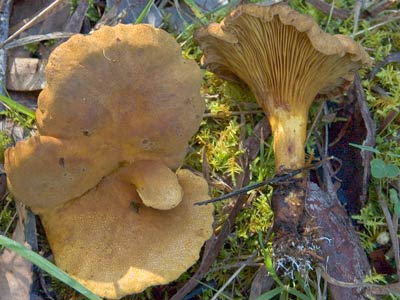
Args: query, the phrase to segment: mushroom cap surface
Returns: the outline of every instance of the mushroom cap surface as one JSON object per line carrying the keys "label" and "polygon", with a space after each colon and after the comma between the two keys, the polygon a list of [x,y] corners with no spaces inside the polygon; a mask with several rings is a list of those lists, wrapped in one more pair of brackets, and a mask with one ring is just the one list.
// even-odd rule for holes
{"label": "mushroom cap surface", "polygon": [[138,293],[150,286],[164,284],[174,280],[198,260],[200,250],[204,242],[211,236],[213,217],[213,206],[193,206],[194,202],[207,198],[208,188],[205,180],[187,170],[178,170],[177,175],[184,192],[183,201],[176,207],[169,210],[158,210],[144,206],[130,180],[133,166],[127,166],[110,176],[104,178],[97,187],[81,197],[69,202],[63,207],[40,215],[57,264],[84,285],[100,296],[108,298],[119,298],[127,294]]}
{"label": "mushroom cap surface", "polygon": [[90,36],[76,35],[55,49],[50,56],[46,69],[47,87],[40,93],[36,114],[39,136],[21,143],[5,152],[5,162],[9,186],[16,199],[29,205],[35,211],[54,207],[83,194],[95,186],[101,178],[118,169],[121,165],[142,160],[158,160],[168,168],[175,169],[181,164],[186,153],[188,141],[199,127],[205,105],[200,95],[201,75],[200,69],[195,62],[182,58],[180,46],[167,32],[148,25],[121,25],[113,27],[104,26]]}
{"label": "mushroom cap surface", "polygon": [[302,108],[306,111],[316,96],[333,97],[343,92],[353,80],[353,72],[361,66],[370,64],[370,58],[360,45],[347,36],[341,35],[331,35],[323,32],[311,17],[298,13],[286,5],[281,4],[270,6],[249,4],[240,6],[232,12],[219,24],[215,23],[200,29],[195,34],[195,39],[204,52],[203,63],[210,70],[224,79],[232,81],[243,81],[251,88],[261,106],[269,117],[275,109],[288,110]]}
{"label": "mushroom cap surface", "polygon": [[78,143],[73,143],[48,136],[35,136],[23,141],[18,142],[14,148],[5,150],[5,164],[8,183],[8,187],[12,192],[14,197],[33,209],[38,212],[44,209],[60,205],[71,199],[78,197],[88,190],[88,188],[97,185],[104,175],[113,171],[115,167],[115,163],[109,159],[105,159],[106,150],[100,151],[102,148],[93,149],[83,146]]}

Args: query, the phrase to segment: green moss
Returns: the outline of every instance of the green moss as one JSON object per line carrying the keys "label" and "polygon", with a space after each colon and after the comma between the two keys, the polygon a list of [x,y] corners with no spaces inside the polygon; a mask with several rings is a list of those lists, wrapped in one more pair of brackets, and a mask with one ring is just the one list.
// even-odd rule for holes
{"label": "green moss", "polygon": [[[204,164],[209,166],[212,185],[211,192],[214,197],[230,192],[228,187],[235,184],[237,176],[242,170],[238,161],[243,152],[243,138],[250,136],[255,126],[264,116],[260,112],[253,95],[246,86],[228,83],[209,72],[203,70],[203,79],[202,94],[206,102],[206,116],[202,122],[199,132],[190,140],[190,151],[184,163],[201,172]],[[236,219],[233,229],[212,268],[201,283],[203,300],[210,299],[221,286],[227,282],[237,269],[238,263],[246,261],[248,257],[260,249],[257,235],[259,231],[265,234],[272,224],[272,211],[270,207],[272,188],[267,187],[249,193],[247,203]],[[364,70],[360,72],[371,112],[378,125],[382,124],[390,113],[399,111],[400,87],[400,63],[392,63],[383,67],[372,80],[366,80],[370,70]],[[359,20],[358,31],[365,30],[364,34],[355,37],[366,49],[376,63],[382,61],[391,53],[400,51],[400,24],[391,23],[374,30],[369,29],[379,21],[373,18]],[[354,219],[361,225],[360,235],[363,247],[369,253],[380,247],[376,241],[377,236],[388,228],[373,188],[371,188],[367,204]],[[294,9],[312,16],[326,32],[334,34],[338,33],[351,35],[353,31],[353,14],[345,20],[338,20],[320,11],[305,0],[294,0],[289,3]],[[400,159],[392,154],[400,154],[400,117],[396,116],[377,136],[377,148],[381,153],[376,155],[386,162],[400,165]],[[274,160],[270,136],[260,143],[260,153],[250,166],[250,181],[254,183],[272,177],[274,173]],[[245,267],[220,297],[220,299],[248,299],[250,287],[257,267]],[[138,295],[126,297],[124,299],[148,300],[153,299],[155,294],[162,298],[167,299],[194,274],[199,265],[195,265],[180,277],[175,284],[160,288],[150,288]],[[192,35],[197,25],[189,25],[187,29],[176,38],[181,45],[183,57],[196,60],[199,64],[202,53],[193,40]],[[233,200],[226,200],[216,204],[215,229],[218,233],[233,204]],[[335,6],[352,12],[356,0],[335,0]],[[90,0],[88,15],[93,23],[101,17]],[[32,125],[32,121],[21,115],[12,112],[8,114],[18,122]],[[284,282],[300,291],[305,291],[305,284],[298,280]],[[210,21],[219,21],[226,12],[222,10],[206,16]],[[0,226],[2,231],[12,217],[9,211],[5,211]],[[77,299],[77,296],[56,284],[56,289],[65,291],[63,299]],[[309,126],[319,110],[319,104],[314,104],[311,108]],[[311,154],[315,144],[315,135],[312,135],[307,144],[307,151]],[[383,283],[380,275],[374,274],[366,280]],[[7,137],[2,134],[0,140],[2,149],[8,145]],[[388,181],[379,182],[375,181],[385,190]],[[326,124],[322,121],[316,127],[318,132]],[[378,93],[376,87],[383,89],[386,94]],[[259,255],[255,260],[260,263],[263,257]],[[310,279],[312,284],[317,275],[313,274]],[[287,299],[296,299],[290,295]],[[239,112],[244,113],[242,119]],[[272,247],[269,242],[266,247]]]}
{"label": "green moss", "polygon": [[4,163],[4,152],[6,148],[10,147],[13,143],[12,138],[8,136],[6,131],[0,131],[0,163]]}

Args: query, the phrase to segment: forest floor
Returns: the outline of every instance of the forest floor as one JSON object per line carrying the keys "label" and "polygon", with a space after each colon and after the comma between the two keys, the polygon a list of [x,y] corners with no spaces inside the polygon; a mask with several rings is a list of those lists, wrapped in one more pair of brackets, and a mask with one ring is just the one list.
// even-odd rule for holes
{"label": "forest floor", "polygon": [[[358,236],[371,268],[363,282],[352,282],[352,286],[367,289],[371,299],[400,299],[400,264],[398,219],[400,212],[400,4],[397,0],[294,0],[285,2],[297,11],[312,16],[326,33],[348,35],[362,45],[372,60],[372,67],[359,70],[359,76],[349,90],[339,97],[315,102],[310,109],[306,147],[307,159],[310,163],[333,156],[335,160],[327,164],[321,173],[314,172],[311,177],[329,196],[339,200],[345,209]],[[196,29],[221,20],[238,5],[249,1],[229,0],[161,0],[157,1],[105,0],[36,1],[18,0],[12,1],[0,0],[0,80],[4,89],[0,96],[3,107],[0,127],[1,163],[4,150],[36,132],[34,111],[37,106],[37,98],[46,81],[44,71],[48,56],[60,43],[73,34],[87,34],[103,25],[114,25],[118,23],[149,23],[170,33],[181,46],[183,57],[195,60],[201,66],[202,51],[192,38]],[[332,282],[322,266],[313,266],[306,276],[295,273],[291,278],[271,270],[272,233],[273,213],[271,208],[272,186],[266,185],[243,194],[215,203],[214,239],[207,242],[199,261],[176,281],[168,285],[149,288],[140,294],[129,296],[122,299],[229,300],[253,299],[335,299],[328,295],[327,283],[347,286],[342,282]],[[202,95],[206,103],[206,110],[200,128],[190,142],[190,150],[182,167],[200,171],[209,183],[212,198],[217,197],[248,185],[274,177],[274,158],[270,128],[252,93],[246,86],[228,82],[203,68]],[[53,257],[39,219],[22,206],[14,202],[13,196],[5,190],[6,178],[4,172],[0,177],[0,234],[30,244],[30,248],[51,261]],[[15,270],[27,277],[16,284],[17,289],[26,291],[26,295],[14,300],[43,299],[84,299],[81,295],[54,277],[29,264],[20,263]],[[5,258],[3,249],[0,259],[0,276]],[[25,219],[23,228],[17,226],[20,219]],[[11,284],[0,281],[0,288]],[[263,3],[271,4],[279,2],[270,0]]]}

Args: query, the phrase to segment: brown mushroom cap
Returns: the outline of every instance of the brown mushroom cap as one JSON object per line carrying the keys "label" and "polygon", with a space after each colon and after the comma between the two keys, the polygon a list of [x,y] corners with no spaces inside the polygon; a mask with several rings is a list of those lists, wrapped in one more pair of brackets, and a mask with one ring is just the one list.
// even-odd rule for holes
{"label": "brown mushroom cap", "polygon": [[206,181],[186,170],[177,171],[178,180],[184,191],[183,201],[174,209],[166,210],[157,210],[144,206],[130,181],[134,166],[127,166],[103,180],[97,187],[81,197],[70,202],[62,208],[46,213],[41,216],[57,265],[72,275],[81,283],[100,296],[115,299],[131,293],[138,293],[152,285],[165,284],[176,279],[187,269],[197,261],[202,244],[211,236],[213,206],[194,206],[193,203],[207,197],[208,190]]}
{"label": "brown mushroom cap", "polygon": [[271,106],[278,107],[298,106],[298,102],[310,103],[318,94],[333,97],[343,92],[353,78],[353,72],[361,66],[370,64],[370,58],[360,45],[347,36],[341,35],[331,35],[322,31],[314,20],[309,16],[300,14],[286,5],[265,6],[255,4],[241,5],[229,15],[219,24],[214,23],[197,31],[194,36],[204,52],[203,62],[206,67],[224,79],[232,81],[244,81],[252,89],[261,105],[267,112]]}
{"label": "brown mushroom cap", "polygon": [[167,165],[175,168],[181,164],[182,158],[186,153],[187,142],[197,129],[204,110],[204,103],[201,99],[199,92],[201,81],[201,73],[196,63],[182,58],[180,48],[172,36],[164,31],[145,24],[138,25],[120,25],[113,27],[105,26],[89,36],[75,35],[52,52],[46,70],[47,86],[40,95],[36,113],[38,128],[41,135],[46,135],[68,140],[76,139],[91,143],[110,144],[115,150],[121,160],[131,161],[133,156],[137,159],[159,159],[160,155]]}
{"label": "brown mushroom cap", "polygon": [[104,175],[112,172],[115,167],[115,163],[110,159],[103,159],[106,152],[98,151],[102,149],[90,149],[77,143],[66,142],[62,140],[47,136],[36,136],[20,142],[13,149],[8,149],[5,153],[6,170],[8,183],[8,187],[12,192],[14,196],[28,206],[33,208],[37,212],[44,209],[57,206],[81,195],[89,189],[87,188],[97,185]]}
{"label": "brown mushroom cap", "polygon": [[[168,33],[148,25],[120,25],[113,27],[104,26],[90,36],[76,35],[54,50],[46,67],[47,87],[41,92],[36,113],[38,128],[41,137],[33,138],[7,150],[5,162],[9,185],[15,197],[37,211],[45,207],[51,208],[83,194],[95,186],[101,178],[116,170],[122,165],[136,161],[147,160],[158,161],[173,170],[180,165],[187,150],[187,142],[198,128],[204,111],[204,102],[200,96],[201,72],[196,63],[182,58],[180,47]],[[35,175],[29,175],[34,169]]]}

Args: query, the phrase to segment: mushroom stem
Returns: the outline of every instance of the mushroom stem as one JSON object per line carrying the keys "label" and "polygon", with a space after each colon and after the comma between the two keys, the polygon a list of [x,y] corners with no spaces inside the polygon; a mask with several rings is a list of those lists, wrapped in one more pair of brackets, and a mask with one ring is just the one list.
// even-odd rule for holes
{"label": "mushroom stem", "polygon": [[161,210],[168,210],[177,206],[181,201],[183,197],[183,191],[178,181],[178,179],[175,173],[160,161],[144,160],[133,162],[132,166],[131,181],[135,186],[138,193],[144,205]]}
{"label": "mushroom stem", "polygon": [[307,112],[301,109],[297,110],[293,109],[289,110],[279,108],[268,114],[273,136],[274,137],[273,146],[275,158],[275,168],[277,173],[280,174],[284,173],[290,170],[298,169],[304,167],[305,161],[305,156],[304,145],[306,137],[307,119]]}
{"label": "mushroom stem", "polygon": [[[303,168],[305,164],[305,154],[304,145],[305,144],[308,112],[308,104],[305,109],[299,107],[266,109],[274,139],[273,145],[275,158],[275,165],[276,173],[280,174],[297,169]],[[274,187],[274,194],[272,198],[272,206],[274,213],[274,223],[275,231],[280,233],[277,237],[286,239],[289,233],[294,237],[302,235],[302,223],[304,214],[305,192],[306,182],[304,174],[301,173],[293,179],[289,181],[280,183]]]}

